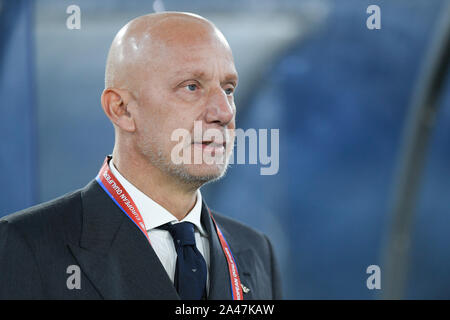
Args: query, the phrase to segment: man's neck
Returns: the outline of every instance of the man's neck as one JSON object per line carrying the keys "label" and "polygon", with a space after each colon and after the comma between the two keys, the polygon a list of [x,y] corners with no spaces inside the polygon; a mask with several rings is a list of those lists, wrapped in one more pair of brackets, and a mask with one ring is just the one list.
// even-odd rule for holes
{"label": "man's neck", "polygon": [[113,153],[113,161],[114,165],[119,172],[124,177],[137,188],[142,192],[167,210],[179,220],[182,220],[192,209],[196,205],[197,190],[187,189],[183,189],[178,182],[154,166],[145,161],[139,159],[124,157],[117,153]]}

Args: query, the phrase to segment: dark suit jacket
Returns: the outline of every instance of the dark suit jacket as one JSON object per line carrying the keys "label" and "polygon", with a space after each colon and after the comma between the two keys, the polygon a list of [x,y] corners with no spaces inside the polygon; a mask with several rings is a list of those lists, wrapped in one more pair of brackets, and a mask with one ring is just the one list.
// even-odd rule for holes
{"label": "dark suit jacket", "polygon": [[[5,217],[0,220],[0,299],[180,299],[165,270],[145,236],[117,206],[94,179],[86,187],[51,201]],[[215,220],[227,240],[235,259],[242,284],[251,290],[244,295],[244,299],[281,299],[280,279],[272,247],[266,236],[238,222],[213,212]],[[208,299],[231,299],[230,277],[226,260],[215,229],[203,202],[201,220],[209,235],[210,249],[210,287]],[[66,283],[73,271],[66,272],[70,265],[78,265],[81,271],[80,288],[69,289]]]}

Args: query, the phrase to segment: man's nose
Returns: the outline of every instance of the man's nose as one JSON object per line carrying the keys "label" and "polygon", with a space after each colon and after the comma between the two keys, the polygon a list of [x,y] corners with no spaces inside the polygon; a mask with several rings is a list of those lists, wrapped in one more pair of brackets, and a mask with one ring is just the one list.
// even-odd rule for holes
{"label": "man's nose", "polygon": [[208,100],[206,118],[207,123],[215,123],[222,126],[226,126],[230,122],[233,120],[235,113],[235,109],[233,100],[226,94],[222,88],[211,92]]}

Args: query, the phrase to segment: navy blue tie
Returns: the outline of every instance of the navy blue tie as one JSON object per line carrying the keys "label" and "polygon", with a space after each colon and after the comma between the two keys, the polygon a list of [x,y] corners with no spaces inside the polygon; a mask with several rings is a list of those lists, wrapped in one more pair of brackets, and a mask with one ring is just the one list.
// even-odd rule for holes
{"label": "navy blue tie", "polygon": [[194,226],[191,222],[182,222],[180,223],[171,224],[169,223],[158,228],[169,231],[169,232],[173,238],[175,247],[177,254],[177,258],[174,282],[175,287],[182,300],[200,300],[204,298],[205,294],[207,274],[207,268],[205,260],[197,248],[195,243]]}

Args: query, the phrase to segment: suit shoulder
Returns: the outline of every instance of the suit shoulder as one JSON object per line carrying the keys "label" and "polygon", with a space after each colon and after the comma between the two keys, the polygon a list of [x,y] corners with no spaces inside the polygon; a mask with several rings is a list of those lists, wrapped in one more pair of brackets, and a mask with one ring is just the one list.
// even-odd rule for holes
{"label": "suit shoulder", "polygon": [[60,222],[64,215],[72,213],[81,207],[81,203],[80,190],[76,190],[54,199],[19,211],[0,218],[0,225],[4,226],[9,225],[13,226],[17,229],[32,234],[44,226],[50,227],[56,221]]}

